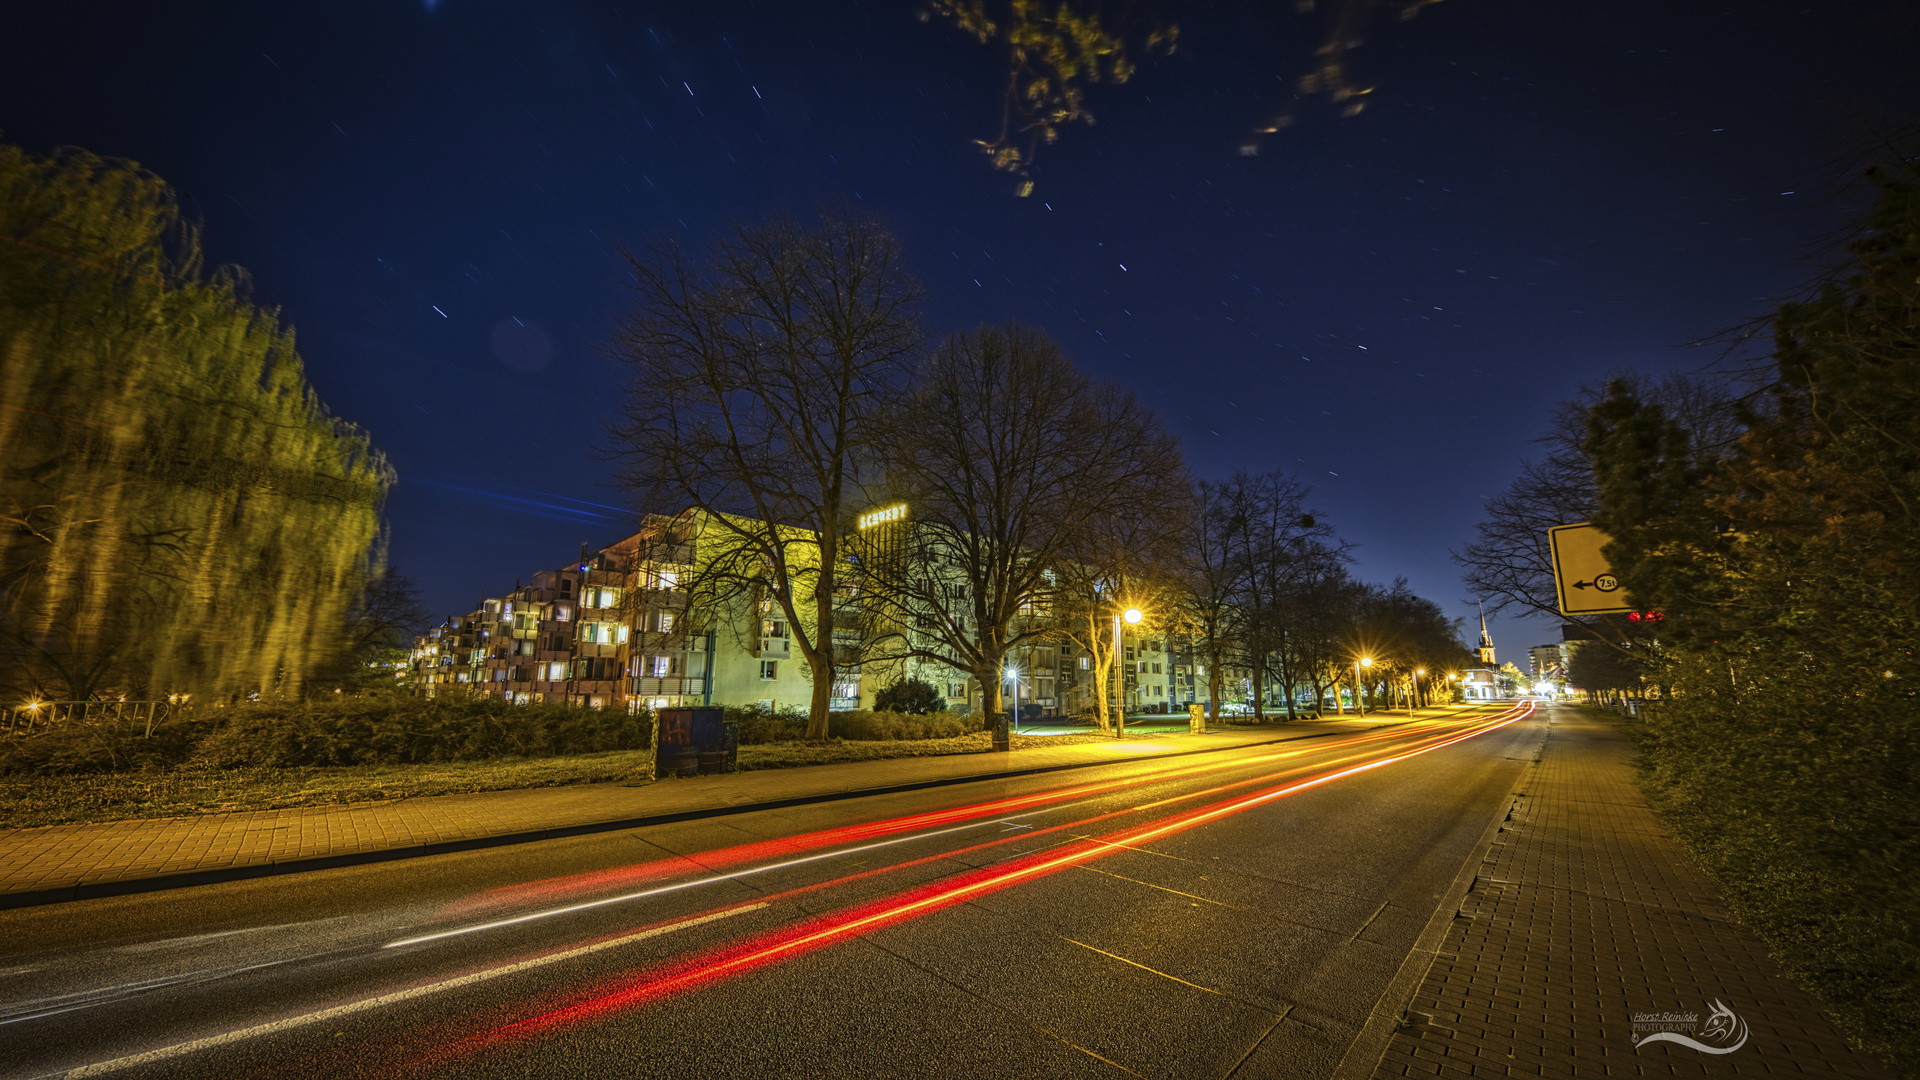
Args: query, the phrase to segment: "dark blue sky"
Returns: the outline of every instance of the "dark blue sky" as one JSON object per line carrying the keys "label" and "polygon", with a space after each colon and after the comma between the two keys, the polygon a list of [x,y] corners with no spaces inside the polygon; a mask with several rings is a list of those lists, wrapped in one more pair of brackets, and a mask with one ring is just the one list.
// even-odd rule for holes
{"label": "dark blue sky", "polygon": [[[444,614],[623,533],[628,521],[589,445],[615,405],[623,373],[596,350],[628,299],[615,247],[844,200],[895,226],[929,289],[934,333],[1013,317],[1045,327],[1088,370],[1126,385],[1165,413],[1199,475],[1279,467],[1299,472],[1374,580],[1400,575],[1460,616],[1472,613],[1447,552],[1469,541],[1484,498],[1506,487],[1553,404],[1614,369],[1690,369],[1708,358],[1684,343],[1764,313],[1811,275],[1807,255],[1855,210],[1830,163],[1873,127],[1920,115],[1913,2],[1720,3],[1446,0],[1404,24],[1381,18],[1353,59],[1355,81],[1375,85],[1367,112],[1347,120],[1316,102],[1251,158],[1237,151],[1309,65],[1325,18],[1275,4],[1161,4],[1151,14],[1181,24],[1184,53],[1089,94],[1098,122],[1043,150],[1026,200],[970,146],[997,127],[994,56],[901,0],[815,5],[737,2],[507,5],[446,1],[303,5],[40,5],[11,13],[0,39],[0,136],[41,152],[66,143],[140,161],[192,196],[215,262],[240,263],[299,333],[310,379],[335,412],[369,429],[402,476],[391,500],[392,559]],[[1496,624],[1503,660],[1555,635],[1549,624]]]}

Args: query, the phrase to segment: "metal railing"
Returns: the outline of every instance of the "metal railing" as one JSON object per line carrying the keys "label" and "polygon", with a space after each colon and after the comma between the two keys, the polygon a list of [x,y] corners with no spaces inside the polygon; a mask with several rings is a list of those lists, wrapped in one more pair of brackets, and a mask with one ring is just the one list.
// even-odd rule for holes
{"label": "metal railing", "polygon": [[92,701],[38,701],[0,709],[0,726],[4,726],[3,737],[28,736],[39,730],[78,724],[113,722],[116,726],[129,722],[144,725],[144,737],[150,737],[155,723],[186,713],[186,702],[163,700],[96,700]]}

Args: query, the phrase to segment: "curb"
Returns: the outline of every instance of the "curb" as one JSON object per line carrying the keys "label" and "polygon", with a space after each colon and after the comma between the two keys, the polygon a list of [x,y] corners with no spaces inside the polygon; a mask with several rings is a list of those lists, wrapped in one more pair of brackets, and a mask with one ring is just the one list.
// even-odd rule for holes
{"label": "curb", "polygon": [[[1333,1072],[1328,1075],[1330,1080],[1365,1080],[1375,1072],[1399,1028],[1399,1017],[1403,1017],[1435,962],[1468,893],[1472,890],[1497,838],[1519,803],[1517,794],[1501,804],[1437,903],[1435,909],[1403,961],[1380,994],[1369,1015]],[[1539,763],[1537,758],[1522,771],[1522,776],[1531,776]],[[1544,724],[1551,722],[1545,709],[1540,712]]]}
{"label": "curb", "polygon": [[[1131,761],[1095,761],[1080,763],[1044,766],[802,796],[471,838],[461,840],[207,870],[21,892],[0,895],[0,910],[117,896],[399,860],[725,816],[1050,773],[1085,768],[1126,764]],[[1342,732],[1326,731],[1229,746],[1170,752],[1142,760],[1156,760],[1243,749],[1332,736]],[[1377,725],[1382,729],[1411,721]]]}

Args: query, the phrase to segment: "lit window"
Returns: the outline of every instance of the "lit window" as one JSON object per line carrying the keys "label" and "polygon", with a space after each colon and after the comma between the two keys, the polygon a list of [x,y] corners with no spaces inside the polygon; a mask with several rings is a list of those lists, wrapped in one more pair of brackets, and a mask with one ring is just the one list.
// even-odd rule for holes
{"label": "lit window", "polygon": [[1079,657],[1079,666],[1081,670],[1090,670],[1091,664],[1091,658],[1086,656]]}
{"label": "lit window", "polygon": [[760,680],[769,681],[777,679],[778,661],[770,660],[765,660],[760,662]]}
{"label": "lit window", "polygon": [[671,632],[673,624],[674,615],[670,612],[661,612],[659,616],[659,632],[666,633]]}

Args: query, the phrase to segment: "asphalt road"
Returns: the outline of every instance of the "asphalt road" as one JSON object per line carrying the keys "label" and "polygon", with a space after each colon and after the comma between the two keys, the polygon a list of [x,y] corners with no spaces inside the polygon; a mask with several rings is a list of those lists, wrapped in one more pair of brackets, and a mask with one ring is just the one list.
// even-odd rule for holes
{"label": "asphalt road", "polygon": [[1333,1071],[1542,743],[1543,718],[1473,709],[1451,717],[1235,751],[986,782],[411,860],[0,912],[0,1076],[691,1077],[1324,1077]]}

